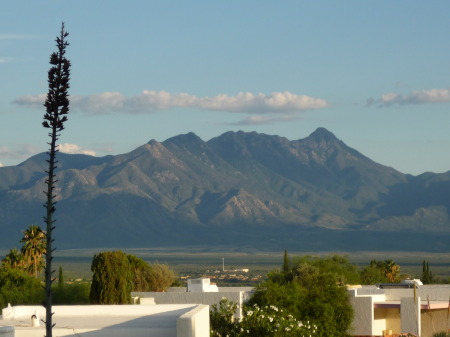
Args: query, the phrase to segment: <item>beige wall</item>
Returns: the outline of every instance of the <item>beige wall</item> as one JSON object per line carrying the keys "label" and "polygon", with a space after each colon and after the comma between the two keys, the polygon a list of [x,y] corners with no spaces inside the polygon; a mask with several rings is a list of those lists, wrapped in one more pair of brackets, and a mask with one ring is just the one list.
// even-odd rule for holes
{"label": "beige wall", "polygon": [[422,310],[421,317],[422,324],[421,331],[421,337],[431,337],[434,332],[445,331],[446,329],[450,329],[450,322],[448,322],[448,309],[440,309],[438,310],[432,310],[431,313],[427,310]]}
{"label": "beige wall", "polygon": [[399,309],[387,308],[378,308],[374,309],[374,314],[375,320],[380,319],[384,319],[385,321],[385,329],[392,330],[393,334],[400,334],[401,332],[401,328],[400,313]]}

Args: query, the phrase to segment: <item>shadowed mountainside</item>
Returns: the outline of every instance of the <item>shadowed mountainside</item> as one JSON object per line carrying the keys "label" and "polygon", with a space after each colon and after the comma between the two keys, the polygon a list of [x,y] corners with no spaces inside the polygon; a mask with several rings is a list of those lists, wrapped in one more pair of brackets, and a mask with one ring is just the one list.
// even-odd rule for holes
{"label": "shadowed mountainside", "polygon": [[[307,138],[291,141],[282,137],[255,133],[229,132],[205,142],[193,133],[173,137],[163,142],[151,141],[126,154],[98,158],[84,155],[59,154],[57,194],[56,233],[57,247],[130,247],[196,245],[301,250],[417,249],[441,251],[449,249],[450,225],[448,214],[450,203],[450,172],[443,174],[426,173],[418,176],[405,175],[391,168],[378,164],[346,145],[325,128],[319,128]],[[37,154],[19,165],[0,168],[0,244],[5,247],[15,246],[21,235],[21,230],[32,224],[42,224],[45,154]]]}

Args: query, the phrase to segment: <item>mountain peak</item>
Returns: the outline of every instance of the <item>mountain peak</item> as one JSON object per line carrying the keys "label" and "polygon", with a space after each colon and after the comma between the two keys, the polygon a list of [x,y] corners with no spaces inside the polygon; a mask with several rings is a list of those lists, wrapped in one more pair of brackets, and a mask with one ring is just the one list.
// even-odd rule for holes
{"label": "mountain peak", "polygon": [[197,144],[203,144],[204,142],[203,140],[194,133],[190,132],[186,134],[177,135],[179,136],[172,137],[163,142],[165,145],[169,143],[176,144],[176,145]]}
{"label": "mountain peak", "polygon": [[323,127],[320,127],[316,129],[308,138],[318,141],[323,141],[327,142],[336,141],[338,140],[334,134]]}

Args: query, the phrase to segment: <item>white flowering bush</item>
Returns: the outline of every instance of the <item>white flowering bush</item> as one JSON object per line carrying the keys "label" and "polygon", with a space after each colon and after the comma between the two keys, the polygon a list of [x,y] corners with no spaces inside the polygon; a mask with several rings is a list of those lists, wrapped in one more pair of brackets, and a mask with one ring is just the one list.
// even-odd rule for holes
{"label": "white flowering bush", "polygon": [[288,313],[273,305],[260,307],[256,304],[248,308],[244,308],[244,317],[240,325],[241,330],[239,336],[245,337],[262,336],[287,337],[308,337],[316,336],[317,326],[309,321],[301,322]]}
{"label": "white flowering bush", "polygon": [[317,326],[309,321],[301,322],[288,313],[273,305],[261,307],[255,304],[249,307],[244,307],[244,318],[239,322],[234,320],[233,316],[236,309],[237,305],[225,299],[224,298],[218,306],[213,306],[211,312],[211,337],[253,337],[257,336],[266,337],[312,337],[317,336]]}
{"label": "white flowering bush", "polygon": [[239,323],[234,318],[235,313],[238,306],[236,303],[229,301],[225,298],[223,298],[218,305],[212,305],[210,312],[210,324],[211,330],[210,337],[233,337],[238,336],[237,332],[239,331]]}

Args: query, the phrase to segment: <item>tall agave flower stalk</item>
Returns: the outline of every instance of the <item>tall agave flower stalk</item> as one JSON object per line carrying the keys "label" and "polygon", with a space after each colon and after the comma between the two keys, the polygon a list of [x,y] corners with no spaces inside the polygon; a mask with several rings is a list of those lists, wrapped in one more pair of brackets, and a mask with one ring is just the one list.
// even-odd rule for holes
{"label": "tall agave flower stalk", "polygon": [[53,215],[55,211],[56,197],[54,192],[56,180],[54,171],[57,167],[56,153],[58,152],[58,148],[57,141],[61,131],[64,129],[64,124],[67,120],[67,115],[69,111],[69,100],[68,95],[70,71],[70,61],[65,58],[66,47],[70,44],[65,40],[69,34],[64,30],[64,23],[62,23],[60,34],[56,39],[56,43],[57,51],[51,54],[50,61],[51,67],[48,73],[48,91],[45,103],[46,112],[44,115],[43,127],[50,129],[49,134],[50,140],[49,144],[50,148],[47,161],[48,163],[48,177],[45,181],[48,190],[44,191],[46,197],[46,201],[44,205],[47,214],[43,217],[46,224],[46,255],[45,278],[45,298],[46,316],[45,320],[46,330],[46,337],[52,337],[52,329],[54,325],[52,322],[52,276],[54,271],[52,269],[52,254],[54,250],[52,246],[53,242],[52,233],[54,229],[54,220]]}

